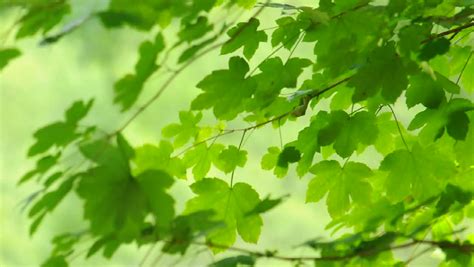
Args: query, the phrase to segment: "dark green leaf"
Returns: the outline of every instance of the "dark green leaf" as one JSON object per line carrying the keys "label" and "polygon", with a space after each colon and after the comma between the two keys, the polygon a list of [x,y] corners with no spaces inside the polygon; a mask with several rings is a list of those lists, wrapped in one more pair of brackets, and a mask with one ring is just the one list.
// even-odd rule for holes
{"label": "dark green leaf", "polygon": [[348,85],[355,88],[355,91],[352,98],[355,103],[376,95],[380,91],[384,99],[390,103],[394,103],[408,85],[408,81],[406,71],[399,56],[396,53],[393,42],[381,47],[377,48],[369,55],[368,63],[360,68],[355,76],[349,81]]}
{"label": "dark green leaf", "polygon": [[228,267],[249,266],[254,266],[255,262],[255,258],[245,255],[238,255],[240,256],[236,256],[223,259],[215,262],[209,265],[211,267]]}
{"label": "dark green leaf", "polygon": [[289,146],[284,148],[282,152],[279,154],[277,164],[279,167],[288,168],[288,164],[298,162],[301,158],[301,154],[299,150],[292,146]]}
{"label": "dark green leaf", "polygon": [[19,39],[28,36],[33,35],[40,31],[45,34],[61,21],[64,16],[70,12],[70,7],[68,2],[64,1],[60,1],[50,2],[46,1],[46,2],[37,3],[29,7],[28,11],[20,20],[20,27],[16,34],[16,38]]}
{"label": "dark green leaf", "polygon": [[449,51],[450,46],[450,42],[448,39],[444,38],[437,38],[425,44],[422,48],[418,57],[420,60],[424,61],[428,61],[438,55],[442,55]]}
{"label": "dark green leaf", "polygon": [[21,54],[20,50],[19,50],[15,48],[3,48],[5,49],[0,49],[0,70],[2,70],[9,62],[15,58],[20,56]]}
{"label": "dark green leaf", "polygon": [[318,141],[320,145],[326,146],[334,143],[333,147],[339,156],[344,157],[348,157],[357,149],[359,144],[369,145],[375,142],[378,133],[378,129],[376,123],[376,119],[374,115],[368,112],[362,111],[350,116],[343,111],[335,111],[331,113],[330,123],[319,131],[318,136]]}

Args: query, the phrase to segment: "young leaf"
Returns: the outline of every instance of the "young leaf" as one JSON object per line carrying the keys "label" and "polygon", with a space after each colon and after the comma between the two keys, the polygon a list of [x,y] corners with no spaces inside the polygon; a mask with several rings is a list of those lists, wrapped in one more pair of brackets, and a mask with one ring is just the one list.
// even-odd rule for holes
{"label": "young leaf", "polygon": [[243,167],[244,167],[247,160],[247,152],[243,150],[241,150],[235,146],[232,145],[228,147],[228,148],[221,151],[216,162],[216,167],[218,168],[225,173],[229,173],[236,169],[238,167],[236,166]]}
{"label": "young leaf", "polygon": [[241,47],[244,47],[243,52],[244,55],[247,60],[250,60],[255,53],[258,47],[260,42],[267,42],[267,36],[265,32],[257,30],[260,23],[259,23],[258,19],[252,18],[248,22],[244,23],[240,23],[228,31],[227,33],[230,38],[221,48],[221,54],[228,54],[233,52],[237,50]]}
{"label": "young leaf", "polygon": [[205,178],[191,185],[191,188],[197,196],[188,201],[186,205],[185,214],[189,214],[196,211],[211,210],[216,212],[212,219],[225,222],[226,227],[222,229],[218,229],[209,233],[206,237],[213,243],[225,246],[231,246],[236,240],[236,230],[245,242],[257,243],[261,230],[262,224],[262,220],[259,215],[245,216],[247,212],[250,212],[260,201],[258,194],[252,187],[244,183],[237,183],[231,188],[222,180],[215,178]]}
{"label": "young leaf", "polygon": [[184,163],[182,159],[176,157],[172,157],[173,147],[169,142],[165,141],[161,141],[159,145],[155,146],[150,144],[146,144],[136,149],[135,156],[133,160],[135,168],[134,168],[133,172],[136,176],[148,170],[162,170],[166,171],[170,175],[175,176],[179,178],[186,178],[186,168]]}
{"label": "young leaf", "polygon": [[328,192],[327,202],[328,210],[331,216],[335,218],[340,216],[350,209],[350,201],[362,204],[366,204],[370,203],[370,197],[372,189],[367,180],[372,174],[371,169],[364,164],[355,162],[347,162],[342,168],[337,161],[323,161],[312,167],[311,172],[317,176],[309,182],[306,197],[306,202],[319,202]]}
{"label": "young leaf", "polygon": [[189,151],[185,154],[183,159],[185,164],[188,168],[193,166],[192,172],[194,176],[195,180],[199,180],[206,176],[210,169],[212,163],[217,164],[219,155],[224,148],[224,146],[220,144],[213,144],[208,147],[206,144],[200,144],[193,149]]}

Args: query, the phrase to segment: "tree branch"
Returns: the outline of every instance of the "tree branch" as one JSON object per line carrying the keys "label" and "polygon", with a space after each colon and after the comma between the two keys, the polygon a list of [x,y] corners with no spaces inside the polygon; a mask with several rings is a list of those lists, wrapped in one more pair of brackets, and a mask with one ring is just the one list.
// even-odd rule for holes
{"label": "tree branch", "polygon": [[[263,122],[261,122],[251,126],[243,128],[238,128],[225,130],[218,134],[195,143],[186,148],[175,156],[181,155],[187,151],[201,144],[205,143],[209,141],[235,132],[239,132],[252,130],[276,121],[278,121],[287,116],[292,115],[299,117],[305,114],[298,115],[294,115],[295,111],[300,109],[301,107],[300,105],[294,109],[288,112],[286,112],[268,120]],[[331,85],[320,90],[315,91],[303,97],[307,103],[311,100],[327,92],[341,84],[347,82],[354,76],[350,76]],[[308,107],[306,103],[305,109]]]}
{"label": "tree branch", "polygon": [[462,244],[454,242],[446,241],[422,240],[412,239],[412,241],[400,245],[388,246],[383,248],[375,249],[360,250],[349,254],[337,256],[322,256],[318,257],[308,256],[294,257],[277,255],[276,252],[268,251],[266,252],[254,251],[247,249],[216,244],[211,242],[201,242],[195,241],[190,243],[196,245],[200,245],[212,248],[226,249],[232,251],[246,254],[250,256],[275,259],[285,261],[342,261],[358,257],[366,257],[376,255],[385,251],[407,248],[415,245],[422,244],[428,245],[434,247],[454,249],[467,254],[474,252],[474,244]]}
{"label": "tree branch", "polygon": [[436,34],[433,35],[426,39],[421,42],[423,44],[433,40],[453,33],[457,33],[463,30],[474,26],[474,20],[471,20],[471,22],[449,30]]}

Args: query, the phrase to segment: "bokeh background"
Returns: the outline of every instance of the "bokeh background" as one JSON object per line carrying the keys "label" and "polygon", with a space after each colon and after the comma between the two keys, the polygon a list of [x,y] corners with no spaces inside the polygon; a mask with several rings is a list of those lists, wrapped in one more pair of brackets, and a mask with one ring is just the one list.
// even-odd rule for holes
{"label": "bokeh background", "polygon": [[[83,124],[88,125],[96,124],[106,131],[113,131],[131,115],[121,114],[118,107],[113,105],[113,85],[115,81],[133,69],[137,56],[137,50],[141,41],[152,36],[129,29],[107,30],[95,19],[89,20],[78,29],[55,44],[46,46],[39,46],[37,37],[14,42],[14,33],[9,30],[21,14],[20,10],[0,9],[0,47],[16,46],[22,50],[23,55],[9,64],[0,74],[0,165],[0,225],[0,266],[37,266],[50,254],[50,241],[54,235],[67,231],[78,231],[88,228],[82,217],[82,203],[72,194],[47,218],[34,236],[28,236],[29,221],[22,207],[25,199],[39,188],[33,183],[17,186],[18,178],[34,165],[34,161],[26,158],[26,150],[33,142],[32,133],[40,127],[62,118],[64,110],[75,100],[95,98],[93,109]],[[250,245],[239,242],[235,245],[259,250],[276,249],[288,255],[300,256],[310,253],[307,249],[293,247],[311,238],[320,237],[331,238],[331,231],[323,230],[330,220],[324,204],[305,204],[305,192],[310,176],[299,179],[291,168],[287,177],[279,180],[272,173],[261,170],[260,161],[268,146],[279,146],[278,130],[266,125],[251,135],[244,147],[248,152],[248,165],[243,169],[237,169],[235,181],[244,181],[253,185],[262,198],[269,194],[275,197],[292,194],[279,208],[264,215],[264,225],[258,245]],[[216,51],[199,60],[184,72],[157,101],[127,128],[125,135],[134,146],[150,143],[157,144],[161,138],[161,128],[169,123],[177,121],[179,110],[188,110],[190,101],[200,92],[194,85],[213,70],[226,67],[227,56],[219,56]],[[149,248],[137,248],[135,244],[120,248],[111,262],[96,255],[86,262],[81,254],[71,262],[73,266],[139,266]],[[199,248],[192,248],[186,257],[161,256],[157,245],[146,259],[145,267],[156,261],[156,266],[202,266],[224,255],[214,255]],[[65,18],[65,22],[77,20],[105,6],[107,1],[77,0],[73,2],[74,12]],[[176,208],[178,212],[182,211],[185,201],[193,195],[188,186],[194,181],[191,176],[187,181],[179,180],[171,190],[178,200]],[[282,127],[283,142],[292,141],[307,122],[307,116],[296,122],[290,122]],[[152,76],[138,102],[142,103],[155,92],[168,74],[161,74]],[[268,9],[261,16],[262,28],[274,26],[275,19],[282,14],[280,10]],[[440,257],[436,252],[414,262],[414,266],[431,266]],[[255,65],[271,52],[271,47],[263,46],[252,60],[251,65]],[[376,167],[380,157],[373,153],[366,153],[363,160]],[[295,56],[311,55],[311,46],[301,45],[296,51]],[[241,135],[219,138],[223,144],[238,144]],[[169,45],[177,29],[176,25],[171,25],[166,34]],[[288,266],[281,262],[262,260],[259,264],[267,266]],[[237,15],[237,9],[225,14],[215,14],[214,20]],[[314,5],[314,0],[288,1],[295,5]],[[398,113],[402,121],[409,119],[405,110]],[[210,176],[230,179],[219,172],[212,172]],[[79,246],[79,251],[88,247],[91,243],[85,242]],[[207,116],[205,123],[216,124],[211,116]],[[283,51],[279,55],[286,57],[289,52]],[[247,126],[232,123],[229,127]]]}

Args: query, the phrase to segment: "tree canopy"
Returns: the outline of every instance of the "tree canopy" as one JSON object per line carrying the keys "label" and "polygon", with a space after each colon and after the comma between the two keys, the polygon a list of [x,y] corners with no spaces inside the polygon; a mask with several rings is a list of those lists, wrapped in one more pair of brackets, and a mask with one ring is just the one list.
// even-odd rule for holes
{"label": "tree canopy", "polygon": [[[217,0],[190,0],[184,1],[150,0],[134,1],[110,0],[107,7],[75,21],[65,21],[65,16],[73,10],[69,0],[27,1],[6,1],[3,7],[20,9],[22,16],[12,27],[16,39],[39,38],[41,45],[54,45],[91,20],[99,20],[107,30],[130,28],[154,35],[139,45],[136,65],[113,85],[113,102],[124,115],[123,125],[105,133],[100,124],[84,126],[81,122],[94,107],[94,99],[81,99],[71,104],[61,120],[42,127],[33,133],[34,140],[26,155],[37,164],[20,179],[20,183],[36,183],[41,189],[29,198],[30,234],[35,233],[45,219],[69,194],[76,194],[82,202],[83,216],[89,226],[85,232],[59,233],[52,241],[54,248],[42,266],[67,266],[78,253],[77,244],[89,239],[86,257],[99,253],[113,261],[114,253],[124,244],[153,247],[156,243],[162,244],[162,253],[186,255],[190,246],[208,247],[213,253],[234,252],[231,256],[212,262],[210,266],[258,265],[260,258],[271,258],[299,266],[303,264],[318,266],[406,266],[416,257],[437,248],[445,255],[439,266],[473,266],[474,239],[472,224],[474,217],[474,106],[472,99],[474,88],[473,30],[474,2],[469,0],[394,0],[382,1],[360,0],[319,0],[305,6],[294,5],[293,1]],[[327,226],[328,231],[339,233],[331,240],[310,239],[305,244],[288,244],[309,248],[313,252],[303,256],[289,256],[273,250],[255,251],[234,246],[237,239],[256,244],[265,225],[264,214],[278,208],[290,196],[265,196],[255,190],[251,183],[239,181],[238,170],[248,166],[248,153],[243,146],[252,133],[264,127],[273,127],[281,135],[281,127],[296,120],[308,121],[303,129],[294,129],[296,138],[279,146],[266,143],[261,158],[261,171],[273,172],[276,183],[289,174],[310,178],[305,198],[308,206],[324,200],[332,220]],[[189,66],[216,51],[227,61],[226,67],[212,71],[196,84],[197,95],[186,110],[179,111],[179,120],[163,128],[160,143],[132,146],[123,132],[144,111],[152,105]],[[195,196],[186,201],[184,210],[176,209],[175,198],[169,189],[176,183],[186,183]],[[14,47],[2,47],[0,51],[0,71],[24,53]],[[398,249],[413,248],[420,245],[428,247],[419,254],[405,259],[396,254]],[[265,22],[261,15],[266,9],[278,10],[281,16]],[[406,125],[396,117],[398,108],[406,110],[412,118]],[[375,153],[381,158],[375,166],[362,159],[365,153]],[[157,75],[162,81],[160,88],[146,88],[146,82]],[[225,143],[221,136],[239,135],[240,143]],[[66,164],[62,160],[72,153],[80,155],[76,161]],[[296,50],[308,49],[308,56],[296,56]],[[209,177],[210,169],[221,172],[220,177]],[[215,20],[213,14],[227,14],[225,19]],[[262,53],[264,45],[272,47],[271,53]],[[210,116],[215,123],[206,123],[202,116]],[[153,91],[147,100],[142,93],[146,90]],[[226,125],[241,125],[248,125],[234,128]]]}

